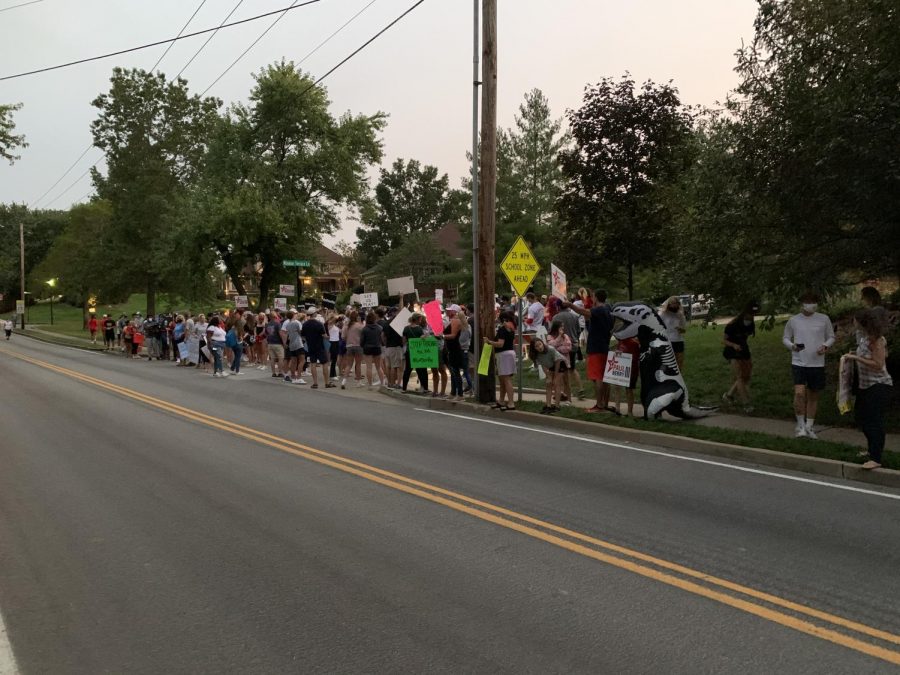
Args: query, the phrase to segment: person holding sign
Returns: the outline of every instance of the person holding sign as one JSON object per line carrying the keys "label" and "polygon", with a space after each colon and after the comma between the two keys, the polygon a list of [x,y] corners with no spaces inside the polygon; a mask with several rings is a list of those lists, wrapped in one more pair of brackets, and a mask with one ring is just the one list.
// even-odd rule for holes
{"label": "person holding sign", "polygon": [[608,406],[609,400],[609,385],[603,382],[613,325],[612,313],[607,303],[607,294],[606,290],[596,289],[594,293],[594,303],[590,309],[567,302],[561,304],[565,308],[570,308],[587,319],[587,374],[589,379],[593,381],[597,400],[595,405],[587,410],[588,412],[597,413],[612,411]]}
{"label": "person holding sign", "polygon": [[513,385],[512,378],[516,370],[515,340],[516,336],[516,318],[513,312],[507,311],[500,314],[500,325],[497,330],[494,341],[485,337],[484,342],[492,346],[496,352],[497,368],[497,373],[499,380],[499,400],[492,407],[501,411],[516,410],[513,401]]}
{"label": "person holding sign", "polygon": [[558,352],[555,348],[547,344],[543,338],[535,337],[529,346],[529,357],[535,365],[542,367],[547,374],[545,389],[545,405],[540,414],[551,414],[558,411],[560,407],[561,383],[567,369],[567,357]]}
{"label": "person holding sign", "polygon": [[[402,378],[402,391],[407,391],[409,381],[413,368],[411,362],[410,345],[410,341],[422,338],[424,334],[424,329],[422,325],[425,320],[424,316],[418,313],[414,313],[410,316],[408,324],[404,329],[402,333],[405,355],[405,367]],[[428,379],[428,372],[427,368],[417,367],[415,371],[419,380],[421,393],[427,394],[429,390]]]}

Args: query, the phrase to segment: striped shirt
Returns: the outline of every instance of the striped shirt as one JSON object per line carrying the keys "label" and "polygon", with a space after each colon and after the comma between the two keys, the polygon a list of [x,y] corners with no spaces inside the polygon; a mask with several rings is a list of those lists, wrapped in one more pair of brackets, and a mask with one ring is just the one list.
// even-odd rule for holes
{"label": "striped shirt", "polygon": [[[886,364],[880,369],[873,368],[860,361],[857,361],[859,377],[859,389],[867,389],[873,385],[880,384],[893,385],[892,379],[887,370]],[[857,355],[867,359],[872,359],[872,347],[870,338],[866,337],[860,337],[858,341],[857,350]],[[878,340],[885,342],[885,357],[886,355],[886,341],[883,336]]]}

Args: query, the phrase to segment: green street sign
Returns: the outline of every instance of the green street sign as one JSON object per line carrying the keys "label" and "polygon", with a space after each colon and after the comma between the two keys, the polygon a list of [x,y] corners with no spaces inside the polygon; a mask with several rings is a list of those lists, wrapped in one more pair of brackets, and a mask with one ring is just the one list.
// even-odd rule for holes
{"label": "green street sign", "polygon": [[311,266],[310,260],[289,259],[285,259],[283,262],[283,266],[286,267],[307,268]]}

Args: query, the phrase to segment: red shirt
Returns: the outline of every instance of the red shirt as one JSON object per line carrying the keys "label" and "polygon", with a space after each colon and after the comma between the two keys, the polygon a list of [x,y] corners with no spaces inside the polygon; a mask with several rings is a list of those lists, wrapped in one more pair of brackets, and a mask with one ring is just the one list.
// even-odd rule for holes
{"label": "red shirt", "polygon": [[89,330],[92,332],[96,332],[97,331],[98,323],[95,317],[91,317],[88,323]]}

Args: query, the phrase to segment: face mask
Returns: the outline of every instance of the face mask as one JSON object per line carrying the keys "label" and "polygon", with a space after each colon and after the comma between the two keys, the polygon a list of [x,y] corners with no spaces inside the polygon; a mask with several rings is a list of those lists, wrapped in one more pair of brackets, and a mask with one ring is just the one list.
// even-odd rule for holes
{"label": "face mask", "polygon": [[806,303],[802,305],[803,311],[810,314],[815,313],[817,309],[817,304],[813,303]]}

